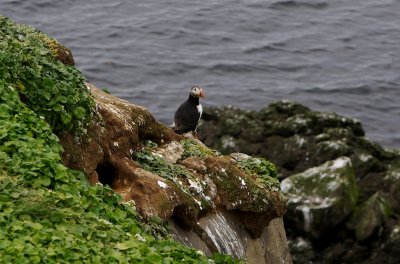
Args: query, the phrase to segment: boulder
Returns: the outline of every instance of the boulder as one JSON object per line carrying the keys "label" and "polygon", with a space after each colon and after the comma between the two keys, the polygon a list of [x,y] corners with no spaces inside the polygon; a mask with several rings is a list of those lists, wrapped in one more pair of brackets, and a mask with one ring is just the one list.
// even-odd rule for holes
{"label": "boulder", "polygon": [[325,232],[332,229],[343,221],[353,210],[357,203],[358,193],[354,172],[350,159],[346,157],[341,157],[333,161],[329,161],[320,166],[309,169],[301,173],[293,175],[285,179],[281,183],[282,191],[289,197],[288,206],[288,213],[286,216],[287,222],[291,224],[299,233],[303,233],[314,238],[318,238]]}
{"label": "boulder", "polygon": [[369,198],[369,199],[358,206],[352,215],[349,221],[346,223],[348,228],[354,230],[357,241],[363,241],[367,239],[382,226],[383,223],[390,217],[392,213],[392,209],[387,199],[382,193],[378,192]]}

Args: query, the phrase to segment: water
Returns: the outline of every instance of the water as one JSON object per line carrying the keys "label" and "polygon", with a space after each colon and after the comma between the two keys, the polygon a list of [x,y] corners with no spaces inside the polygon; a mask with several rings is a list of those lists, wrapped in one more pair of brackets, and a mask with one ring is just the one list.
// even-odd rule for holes
{"label": "water", "polygon": [[92,83],[102,88],[107,88],[115,95],[147,108],[162,122],[171,123],[176,107],[187,98],[190,87],[195,84],[203,86],[208,96],[203,105],[231,105],[253,109],[259,109],[278,99],[289,99],[298,101],[318,111],[332,111],[361,120],[369,138],[391,148],[400,148],[400,0],[301,0],[220,0],[188,1],[182,0],[148,1],[68,0],[63,1],[43,0],[0,0],[0,13],[20,23],[30,24],[54,37],[72,50],[77,65]]}

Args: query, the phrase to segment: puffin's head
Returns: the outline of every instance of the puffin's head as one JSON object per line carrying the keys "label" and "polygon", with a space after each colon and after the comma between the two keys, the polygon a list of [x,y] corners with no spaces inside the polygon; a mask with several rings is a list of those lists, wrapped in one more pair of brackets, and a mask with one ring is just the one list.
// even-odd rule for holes
{"label": "puffin's head", "polygon": [[193,97],[197,98],[202,97],[200,98],[205,98],[205,93],[204,93],[202,88],[197,86],[193,86],[191,89],[190,94]]}

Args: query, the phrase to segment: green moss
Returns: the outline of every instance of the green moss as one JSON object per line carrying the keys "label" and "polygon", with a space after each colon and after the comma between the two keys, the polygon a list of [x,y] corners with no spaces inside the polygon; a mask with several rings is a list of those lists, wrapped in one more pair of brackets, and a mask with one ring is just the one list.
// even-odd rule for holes
{"label": "green moss", "polygon": [[164,178],[175,182],[179,181],[180,178],[189,177],[190,173],[182,166],[174,164],[168,164],[165,160],[158,156],[153,154],[152,151],[158,145],[150,141],[146,141],[144,148],[140,151],[133,154],[132,158],[140,164],[144,169],[152,172]]}
{"label": "green moss", "polygon": [[57,41],[30,27],[23,25],[16,24],[5,17],[0,16],[0,79],[4,85],[10,86],[17,90],[26,105],[39,115],[44,117],[47,122],[55,132],[68,131],[73,131],[76,133],[81,133],[85,132],[84,124],[88,124],[94,113],[94,101],[89,91],[84,84],[85,80],[84,76],[74,67],[65,65],[56,59],[57,53]]}
{"label": "green moss", "polygon": [[247,212],[271,212],[271,205],[268,201],[272,201],[271,196],[274,192],[261,181],[257,181],[258,177],[254,174],[246,172],[238,166],[237,166],[232,162],[230,157],[223,156],[221,157],[209,157],[206,161],[209,167],[209,175],[215,184],[218,190],[218,194],[223,204],[230,210],[233,208]]}
{"label": "green moss", "polygon": [[241,168],[247,173],[252,174],[257,176],[257,183],[261,183],[261,185],[266,187],[269,189],[279,190],[279,181],[277,178],[277,173],[275,165],[273,163],[262,158],[251,158],[247,159],[244,159],[237,161],[237,165]]}
{"label": "green moss", "polygon": [[216,156],[221,154],[218,151],[208,148],[202,145],[201,145],[195,141],[190,139],[185,139],[180,142],[184,148],[184,152],[182,155],[181,159],[185,159],[189,157],[198,157],[202,159],[204,159],[209,156]]}
{"label": "green moss", "polygon": [[141,165],[143,169],[149,171],[174,183],[177,188],[178,188],[191,197],[190,199],[193,200],[193,198],[200,202],[200,209],[208,208],[211,204],[206,198],[205,191],[207,184],[199,180],[190,173],[184,166],[177,164],[171,164],[167,162],[162,158],[152,152],[158,145],[148,140],[144,145],[142,150],[133,154],[133,159]]}

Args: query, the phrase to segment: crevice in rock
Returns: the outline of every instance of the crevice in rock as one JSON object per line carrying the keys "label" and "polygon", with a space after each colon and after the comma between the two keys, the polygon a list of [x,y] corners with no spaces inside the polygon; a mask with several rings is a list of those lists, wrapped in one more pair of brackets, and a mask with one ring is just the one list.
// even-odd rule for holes
{"label": "crevice in rock", "polygon": [[104,185],[108,185],[111,187],[113,187],[113,183],[114,183],[117,177],[117,169],[113,166],[107,163],[102,163],[97,165],[96,171],[98,175],[99,181]]}
{"label": "crevice in rock", "polygon": [[193,214],[195,213],[187,206],[188,205],[183,204],[179,205],[174,208],[172,218],[180,224],[185,228],[190,230],[191,229],[195,226],[197,220],[197,216]]}

